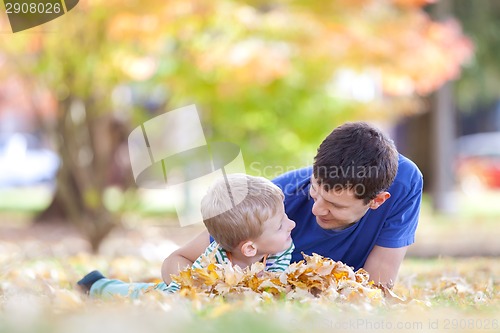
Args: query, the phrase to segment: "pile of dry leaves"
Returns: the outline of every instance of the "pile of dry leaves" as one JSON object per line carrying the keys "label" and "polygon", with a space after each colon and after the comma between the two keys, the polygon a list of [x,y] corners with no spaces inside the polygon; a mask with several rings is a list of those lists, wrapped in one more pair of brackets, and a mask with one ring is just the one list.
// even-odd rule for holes
{"label": "pile of dry leaves", "polygon": [[264,264],[259,262],[245,269],[225,263],[221,264],[215,262],[214,257],[206,257],[203,268],[189,268],[182,271],[177,275],[172,276],[173,280],[181,286],[180,295],[190,298],[197,298],[201,295],[233,297],[249,296],[253,297],[258,295],[264,298],[281,298],[289,300],[303,300],[319,297],[325,299],[343,302],[368,301],[373,304],[383,304],[388,298],[392,301],[404,302],[390,290],[371,281],[368,274],[364,269],[360,269],[355,272],[351,267],[316,254],[309,256],[304,254],[305,259],[291,265],[283,272],[270,272],[264,271]]}

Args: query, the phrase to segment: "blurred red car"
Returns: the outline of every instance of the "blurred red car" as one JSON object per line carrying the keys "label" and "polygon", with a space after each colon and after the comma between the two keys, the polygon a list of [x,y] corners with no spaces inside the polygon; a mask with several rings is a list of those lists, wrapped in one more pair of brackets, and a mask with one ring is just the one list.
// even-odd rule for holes
{"label": "blurred red car", "polygon": [[489,133],[484,133],[469,135],[461,137],[457,140],[457,179],[461,187],[465,190],[482,188],[483,189],[500,189],[500,132],[493,132]]}

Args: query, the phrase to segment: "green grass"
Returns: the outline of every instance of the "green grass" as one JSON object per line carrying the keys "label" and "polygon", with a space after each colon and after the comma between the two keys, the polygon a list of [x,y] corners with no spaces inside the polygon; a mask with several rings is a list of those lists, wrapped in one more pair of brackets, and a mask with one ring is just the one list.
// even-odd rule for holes
{"label": "green grass", "polygon": [[50,188],[41,186],[37,187],[4,188],[0,188],[0,211],[16,212],[25,213],[27,214],[40,211],[47,207],[51,201],[52,195]]}
{"label": "green grass", "polygon": [[[171,202],[172,198],[165,196],[165,192],[157,191],[143,191],[136,193],[132,190],[125,193],[116,188],[109,188],[104,195],[104,204],[109,210],[117,212],[120,211],[128,213],[142,214],[148,216],[175,216],[175,205]],[[42,211],[49,205],[52,199],[53,192],[50,188],[43,186],[34,187],[0,188],[0,213],[14,213],[22,215],[32,215]]]}

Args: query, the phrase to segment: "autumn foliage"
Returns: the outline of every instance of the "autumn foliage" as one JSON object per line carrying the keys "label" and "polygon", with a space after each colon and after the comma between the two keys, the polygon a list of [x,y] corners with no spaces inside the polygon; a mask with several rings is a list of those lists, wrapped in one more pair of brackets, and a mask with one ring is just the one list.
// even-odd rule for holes
{"label": "autumn foliage", "polygon": [[305,259],[291,265],[283,272],[270,272],[264,271],[264,264],[260,262],[255,263],[249,267],[243,269],[230,263],[216,263],[213,255],[203,258],[204,268],[187,268],[171,278],[180,285],[180,295],[191,299],[210,298],[221,296],[227,299],[260,297],[264,299],[273,298],[300,301],[315,298],[338,302],[366,302],[370,304],[383,304],[387,301],[392,302],[402,302],[403,300],[386,287],[377,285],[369,279],[368,273],[363,269],[355,271],[349,266],[315,254],[309,256],[304,254]]}
{"label": "autumn foliage", "polygon": [[[125,145],[127,135],[133,128],[161,113],[192,103],[196,104],[211,140],[233,142],[241,146],[247,163],[260,163],[257,172],[261,172],[263,167],[275,165],[299,167],[310,162],[319,142],[337,125],[348,120],[386,120],[417,111],[419,105],[413,98],[433,92],[448,80],[456,78],[472,52],[472,45],[455,21],[436,22],[422,8],[432,1],[418,0],[261,1],[214,0],[122,1],[81,0],[74,10],[48,24],[21,34],[4,35],[0,42],[0,76],[14,76],[25,82],[34,112],[51,139],[62,160],[53,202],[39,220],[58,218],[76,225],[87,236],[95,252],[113,228],[121,223],[122,213],[135,205],[129,191],[134,186]],[[112,186],[119,186],[122,194],[112,210],[104,201]],[[357,75],[364,75],[369,89],[352,80]],[[351,79],[341,80],[338,73],[349,72]],[[41,105],[52,105],[52,110],[39,111]],[[41,96],[51,96],[51,103],[43,103]],[[0,16],[0,26],[6,26],[5,18]],[[263,175],[269,179],[279,175],[274,173]],[[368,89],[368,98],[358,99]]]}

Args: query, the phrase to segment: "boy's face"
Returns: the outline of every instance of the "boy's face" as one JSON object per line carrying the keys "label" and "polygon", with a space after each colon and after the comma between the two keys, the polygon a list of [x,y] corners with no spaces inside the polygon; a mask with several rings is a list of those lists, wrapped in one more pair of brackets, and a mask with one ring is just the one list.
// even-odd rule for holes
{"label": "boy's face", "polygon": [[349,189],[342,189],[338,191],[331,190],[327,191],[319,184],[313,175],[311,179],[310,194],[314,201],[312,212],[316,217],[316,220],[319,226],[324,229],[343,229],[360,220],[366,213],[370,207],[371,203],[365,204],[363,200],[356,198],[353,190]]}
{"label": "boy's face", "polygon": [[291,231],[295,226],[295,222],[289,219],[285,212],[283,203],[271,218],[264,222],[263,227],[263,232],[258,238],[254,240],[254,243],[257,247],[258,254],[275,254],[284,251],[289,248],[292,242],[291,235]]}

